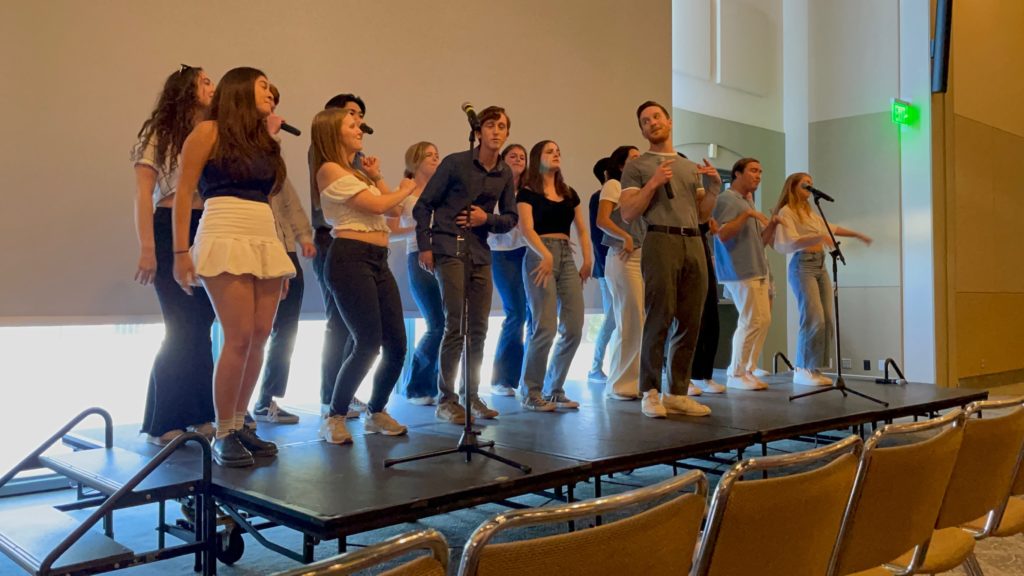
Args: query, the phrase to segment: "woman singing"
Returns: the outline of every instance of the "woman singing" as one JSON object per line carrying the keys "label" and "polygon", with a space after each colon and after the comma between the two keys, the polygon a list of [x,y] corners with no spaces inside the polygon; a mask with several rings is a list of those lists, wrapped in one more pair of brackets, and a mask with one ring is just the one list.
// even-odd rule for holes
{"label": "woman singing", "polygon": [[[560,149],[554,141],[546,140],[532,146],[527,175],[517,197],[520,228],[530,248],[523,264],[523,274],[529,277],[527,292],[532,315],[533,333],[527,345],[522,379],[523,405],[528,410],[551,411],[557,408],[578,408],[580,404],[566,397],[563,387],[572,359],[582,339],[584,312],[582,284],[590,275],[592,263],[591,244],[579,196],[564,181],[560,168]],[[577,269],[570,240],[570,230],[575,225],[583,255],[583,268]],[[548,356],[557,332],[559,336],[549,367]]]}
{"label": "woman singing", "polygon": [[388,266],[389,230],[385,216],[400,216],[400,205],[417,187],[412,179],[404,179],[396,192],[392,192],[382,179],[378,159],[364,156],[361,171],[353,167],[354,156],[362,149],[363,132],[357,117],[342,109],[328,109],[317,114],[312,125],[313,161],[325,219],[332,228],[333,239],[328,252],[324,273],[343,319],[353,338],[353,351],[344,361],[338,374],[328,415],[321,427],[321,435],[328,443],[341,444],[352,442],[345,424],[345,416],[354,393],[383,349],[383,356],[373,376],[373,388],[367,411],[363,416],[365,432],[400,436],[407,428],[394,420],[385,410],[391,393],[400,375],[406,352],[406,339],[402,306],[397,284]]}
{"label": "woman singing", "polygon": [[[799,172],[791,175],[786,179],[776,210],[777,225],[774,240],[774,248],[781,253],[794,254],[789,263],[788,278],[799,308],[799,329],[794,384],[810,386],[828,386],[833,382],[821,373],[820,368],[829,366],[830,348],[834,331],[831,281],[824,266],[825,248],[833,246],[822,217],[813,211],[808,200],[811,194],[803,185],[814,185],[810,174]],[[832,230],[836,236],[854,237],[869,245],[872,240],[868,236],[850,229],[833,225]]]}
{"label": "woman singing", "polygon": [[[181,150],[192,128],[207,116],[214,93],[213,83],[201,68],[184,65],[167,78],[155,108],[140,130],[132,155],[136,181],[135,220],[141,252],[135,278],[143,285],[154,284],[165,325],[165,336],[153,364],[148,387],[142,430],[152,444],[163,445],[190,428],[212,437],[214,413],[212,394],[213,359],[210,333],[214,313],[205,291],[200,289],[191,297],[181,291],[174,280],[174,257],[172,243],[172,214]],[[203,206],[201,198],[195,197],[187,206],[190,210],[188,236],[190,243],[196,232]]]}
{"label": "woman singing", "polygon": [[[192,295],[197,280],[206,288],[224,333],[224,345],[214,372],[214,399],[217,427],[213,456],[217,463],[231,467],[252,465],[254,456],[271,456],[277,453],[276,445],[258,438],[255,431],[244,427],[244,416],[263,364],[263,352],[286,281],[296,273],[277,235],[268,197],[280,190],[286,174],[278,143],[270,136],[265,123],[275,104],[266,75],[253,68],[234,68],[223,77],[214,95],[209,120],[198,124],[185,142],[182,154],[182,171],[174,206],[174,277],[185,292]],[[190,250],[188,244],[189,214],[197,187],[206,205]]]}
{"label": "woman singing", "polygon": [[434,144],[423,141],[408,147],[405,156],[405,177],[413,179],[415,186],[411,194],[401,204],[401,216],[387,219],[393,237],[406,237],[407,270],[412,294],[426,324],[427,330],[420,339],[414,352],[410,369],[403,378],[401,388],[410,403],[417,405],[434,405],[437,392],[437,383],[439,351],[444,330],[444,313],[439,286],[433,275],[419,267],[419,253],[415,238],[415,222],[412,216],[412,210],[422,191],[440,163],[439,152]]}

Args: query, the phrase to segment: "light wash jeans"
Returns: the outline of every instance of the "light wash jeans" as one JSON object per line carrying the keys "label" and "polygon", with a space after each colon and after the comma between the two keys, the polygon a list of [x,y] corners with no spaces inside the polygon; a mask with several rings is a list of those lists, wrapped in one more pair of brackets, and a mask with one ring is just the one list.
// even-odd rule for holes
{"label": "light wash jeans", "polygon": [[640,248],[633,251],[625,261],[621,257],[622,249],[612,247],[609,251],[605,270],[609,285],[613,312],[617,327],[611,339],[611,358],[605,390],[605,395],[616,394],[623,396],[639,396],[640,357],[642,333],[644,321],[644,288],[641,268],[642,252]]}
{"label": "light wash jeans", "polygon": [[601,327],[595,340],[595,348],[593,360],[591,368],[591,372],[602,371],[607,348],[613,332],[616,328],[615,316],[612,312],[611,296],[608,282],[606,276],[598,279],[602,301],[603,319]]}
{"label": "light wash jeans", "polygon": [[[582,285],[569,241],[555,238],[540,238],[553,257],[553,272],[545,287],[537,286],[533,281],[531,273],[542,260],[532,249],[528,251],[523,264],[523,275],[532,317],[533,334],[527,344],[522,379],[524,396],[527,390],[531,395],[542,393],[546,396],[561,392],[573,357],[582,340],[584,316],[584,305]],[[557,332],[559,337],[549,362],[549,355]]]}
{"label": "light wash jeans", "polygon": [[791,258],[788,270],[788,280],[794,292],[799,311],[799,325],[796,366],[809,370],[827,368],[829,364],[834,327],[832,284],[829,276],[824,267],[825,251],[818,252],[797,252]]}

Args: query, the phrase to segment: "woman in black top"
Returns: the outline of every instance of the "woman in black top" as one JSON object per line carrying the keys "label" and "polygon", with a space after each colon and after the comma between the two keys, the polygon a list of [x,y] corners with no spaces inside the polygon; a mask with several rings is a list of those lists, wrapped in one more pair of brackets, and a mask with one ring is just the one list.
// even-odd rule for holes
{"label": "woman in black top", "polygon": [[[262,366],[264,349],[287,278],[294,276],[296,272],[277,235],[268,197],[280,191],[286,172],[279,144],[270,136],[265,123],[273,108],[273,97],[267,76],[254,68],[237,68],[225,74],[215,92],[209,120],[198,124],[183,144],[181,176],[173,210],[174,232],[175,279],[186,293],[192,294],[192,286],[201,280],[208,293],[224,333],[224,345],[214,373],[214,402],[217,424],[213,458],[223,466],[251,466],[254,456],[273,456],[278,449],[242,424]],[[192,198],[198,186],[206,204],[191,250],[188,245],[188,221]]]}
{"label": "woman in black top", "polygon": [[[545,140],[534,145],[530,153],[529,168],[517,197],[520,228],[530,248],[523,265],[532,319],[532,335],[527,345],[522,378],[523,404],[526,409],[537,411],[552,411],[558,408],[578,408],[579,404],[565,396],[563,386],[573,357],[582,339],[584,312],[582,284],[590,275],[592,263],[591,244],[586,221],[578,195],[564,181],[560,168],[560,151],[555,141]],[[583,266],[577,269],[570,241],[570,229],[574,224],[583,254]],[[557,332],[559,338],[549,367],[548,356]]]}

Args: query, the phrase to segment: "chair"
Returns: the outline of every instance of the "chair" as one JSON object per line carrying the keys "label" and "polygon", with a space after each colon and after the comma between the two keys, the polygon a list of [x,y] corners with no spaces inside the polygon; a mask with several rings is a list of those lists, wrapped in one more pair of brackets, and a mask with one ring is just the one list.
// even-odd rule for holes
{"label": "chair", "polygon": [[1015,480],[1010,492],[1010,496],[1002,507],[986,516],[968,524],[968,528],[987,537],[1008,537],[1024,533],[1024,498],[1019,498],[1024,495],[1024,448],[1023,446],[1018,462]]}
{"label": "chair", "polygon": [[278,573],[277,576],[343,576],[372,568],[413,551],[428,550],[431,554],[420,556],[388,571],[382,573],[382,576],[446,576],[449,559],[449,550],[447,542],[441,533],[433,529],[429,529],[396,536],[374,545],[359,550],[338,555],[315,563]]}
{"label": "chair", "polygon": [[[650,486],[615,495],[554,507],[525,509],[499,514],[480,525],[468,539],[458,573],[463,576],[526,576],[530,575],[587,576],[594,574],[643,574],[647,576],[663,576],[685,574],[689,571],[705,508],[708,489],[707,479],[701,471],[692,471]],[[564,521],[605,514],[641,504],[654,503],[690,487],[694,487],[694,492],[676,496],[651,508],[622,519],[578,531],[511,542],[491,543],[496,535],[509,529]]]}
{"label": "chair", "polygon": [[[969,527],[972,522],[1004,506],[1010,494],[1024,442],[1024,398],[975,402],[967,407],[963,439],[933,532],[930,539],[899,558],[887,567],[902,574],[920,573],[933,574],[950,570],[963,564],[968,574],[981,573],[973,553],[976,537],[984,537],[984,532],[974,534]],[[981,415],[987,410],[1002,410],[1009,409],[1008,413],[988,418],[972,418]]]}
{"label": "chair", "polygon": [[[874,433],[866,442],[853,491],[845,513],[828,574],[832,576],[891,574],[881,566],[927,540],[932,533],[957,456],[963,435],[964,411],[957,409],[939,418],[920,422],[887,425]],[[893,441],[901,441],[898,446],[882,446]]]}
{"label": "chair", "polygon": [[[748,574],[798,576],[819,576],[826,573],[844,512],[853,487],[863,443],[859,436],[853,435],[831,445],[799,453],[745,460],[734,465],[722,478],[715,491],[694,572],[695,576]],[[741,480],[744,475],[757,472],[810,466],[817,466],[810,470],[766,479]]]}

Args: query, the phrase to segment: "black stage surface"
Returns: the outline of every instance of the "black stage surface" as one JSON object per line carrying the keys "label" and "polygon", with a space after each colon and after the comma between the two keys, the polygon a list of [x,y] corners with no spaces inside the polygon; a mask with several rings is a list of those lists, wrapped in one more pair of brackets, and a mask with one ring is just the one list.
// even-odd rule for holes
{"label": "black stage surface", "polygon": [[[249,469],[214,468],[214,495],[223,503],[323,541],[457,509],[552,488],[567,487],[608,473],[734,451],[775,440],[878,422],[910,415],[925,415],[987,397],[985,391],[938,388],[924,384],[886,385],[851,380],[850,387],[890,402],[887,408],[851,395],[845,398],[837,391],[789,402],[789,394],[812,389],[793,385],[789,375],[769,376],[770,390],[753,392],[731,390],[721,395],[703,395],[700,399],[713,409],[710,417],[673,416],[661,421],[642,416],[639,401],[624,402],[602,399],[602,386],[573,383],[566,387],[569,395],[583,403],[582,409],[545,413],[525,412],[513,397],[491,397],[487,401],[503,414],[495,421],[479,421],[483,439],[494,440],[497,453],[533,467],[530,475],[479,455],[468,464],[461,453],[383,468],[382,460],[454,447],[462,427],[435,421],[432,407],[413,406],[396,396],[388,411],[411,429],[406,437],[364,435],[360,421],[348,421],[355,440],[352,445],[329,445],[317,439],[318,414],[303,411],[299,425],[260,424],[261,435],[280,444],[280,454]],[[65,458],[81,460],[81,469],[100,475],[121,476],[138,466],[140,458],[116,458],[101,465],[87,450]],[[148,458],[160,449],[145,442],[134,425],[115,428],[115,447]],[[198,448],[189,445],[167,462],[165,474],[179,482],[183,475],[198,474]],[[102,430],[79,431],[68,443],[84,447],[102,438]]]}

